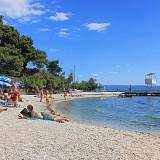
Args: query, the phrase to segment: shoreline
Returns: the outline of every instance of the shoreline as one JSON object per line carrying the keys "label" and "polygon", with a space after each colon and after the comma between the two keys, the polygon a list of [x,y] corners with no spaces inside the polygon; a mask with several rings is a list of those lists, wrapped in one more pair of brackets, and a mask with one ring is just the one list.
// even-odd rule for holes
{"label": "shoreline", "polygon": [[[6,112],[1,113],[0,119],[1,123],[0,124],[1,139],[0,150],[1,150],[0,155],[2,160],[23,160],[34,160],[38,159],[47,160],[78,160],[83,159],[88,160],[93,159],[98,160],[106,160],[104,159],[117,160],[121,159],[124,160],[128,159],[131,160],[159,160],[160,156],[159,147],[160,149],[160,136],[158,135],[126,131],[112,129],[86,125],[84,124],[78,124],[74,122],[65,123],[63,124],[55,122],[42,120],[21,120],[17,118],[18,113],[23,109],[21,108],[11,108]],[[35,107],[36,111],[40,112],[41,107],[45,105],[44,103],[40,103],[38,98],[33,96],[27,96],[23,95],[24,102],[19,105],[25,106],[32,103]],[[56,94],[54,103],[55,105],[60,102],[64,99],[64,97]]]}
{"label": "shoreline", "polygon": [[151,135],[160,136],[160,132],[148,132],[128,129],[124,129],[116,127],[115,128],[111,126],[106,126],[96,125],[88,123],[84,123],[75,119],[72,117],[71,116],[71,115],[63,113],[62,109],[61,111],[61,106],[67,102],[79,99],[83,99],[96,98],[102,98],[113,97],[117,97],[120,95],[112,96],[113,95],[106,96],[108,95],[102,96],[99,94],[100,95],[93,96],[89,96],[85,95],[85,97],[76,97],[66,100],[68,101],[64,100],[58,101],[54,103],[54,107],[53,108],[61,114],[69,118],[72,122],[73,123],[74,123],[90,126],[104,128],[110,128],[108,129],[118,130],[124,132],[122,131],[127,132],[131,132],[136,133],[147,134]]}

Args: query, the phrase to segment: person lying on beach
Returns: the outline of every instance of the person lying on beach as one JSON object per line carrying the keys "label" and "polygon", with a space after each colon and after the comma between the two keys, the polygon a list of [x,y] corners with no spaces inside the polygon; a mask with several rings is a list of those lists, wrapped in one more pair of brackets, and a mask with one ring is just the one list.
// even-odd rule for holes
{"label": "person lying on beach", "polygon": [[8,109],[9,108],[5,108],[0,106],[0,112],[7,111]]}
{"label": "person lying on beach", "polygon": [[69,118],[68,120],[65,116],[60,115],[60,114],[55,112],[51,107],[51,104],[50,104],[46,106],[46,110],[42,111],[41,114],[45,119],[49,119],[52,120],[53,119],[58,122],[64,123],[65,122],[69,122]]}
{"label": "person lying on beach", "polygon": [[54,121],[62,123],[67,122],[69,122],[69,118],[68,120],[67,118],[63,116],[58,113],[57,113],[51,108],[51,104],[50,104],[46,106],[46,110],[42,111],[41,114],[42,115],[44,119],[54,120]]}
{"label": "person lying on beach", "polygon": [[19,119],[23,119],[34,118],[43,118],[35,111],[34,110],[34,109],[32,105],[28,105],[26,109],[25,107],[20,113],[18,116]]}
{"label": "person lying on beach", "polygon": [[35,112],[33,107],[32,105],[28,105],[27,107],[27,111],[22,110],[18,116],[19,119],[23,119],[34,118],[42,118],[48,120],[50,120],[62,123],[70,121],[65,117],[61,116],[52,111],[52,112],[48,110],[48,111],[41,112],[41,116],[42,115],[41,117],[36,111]]}

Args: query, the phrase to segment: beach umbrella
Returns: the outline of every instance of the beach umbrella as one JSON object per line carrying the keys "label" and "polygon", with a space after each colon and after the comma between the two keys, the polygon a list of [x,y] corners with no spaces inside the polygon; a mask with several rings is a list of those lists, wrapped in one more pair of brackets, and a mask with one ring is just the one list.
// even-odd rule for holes
{"label": "beach umbrella", "polygon": [[0,85],[3,86],[5,86],[10,87],[11,85],[5,82],[1,81],[0,80]]}
{"label": "beach umbrella", "polygon": [[5,86],[9,87],[12,86],[8,83],[6,82],[11,81],[11,78],[10,78],[6,76],[0,76],[0,84],[1,86]]}
{"label": "beach umbrella", "polygon": [[0,81],[5,82],[11,81],[11,78],[10,78],[6,76],[0,76]]}
{"label": "beach umbrella", "polygon": [[10,77],[5,76],[1,75],[3,76],[0,76],[0,84],[1,86],[5,86],[10,87],[11,85],[7,82],[13,81],[16,85],[17,87],[22,88],[23,86],[22,82],[18,82],[18,80],[9,78]]}
{"label": "beach umbrella", "polygon": [[17,87],[22,88],[23,88],[23,83],[22,82],[18,82],[17,85]]}

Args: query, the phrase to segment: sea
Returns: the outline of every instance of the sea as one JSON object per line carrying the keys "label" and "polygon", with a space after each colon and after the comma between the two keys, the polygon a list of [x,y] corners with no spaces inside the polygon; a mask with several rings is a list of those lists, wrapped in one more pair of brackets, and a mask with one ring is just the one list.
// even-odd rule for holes
{"label": "sea", "polygon": [[[147,97],[116,97],[98,98],[94,98],[78,99],[64,102],[60,103],[58,108],[61,112],[70,117],[70,118],[78,123],[83,123],[89,125],[93,125],[102,127],[106,127],[123,130],[134,131],[140,132],[160,134],[160,97]],[[111,86],[107,85],[106,88],[107,91],[119,91],[124,92],[129,90],[127,85],[123,86],[117,85]],[[146,86],[132,86],[133,91],[138,92],[147,91],[151,90],[147,90]],[[159,85],[154,88],[154,92],[158,92],[160,89]]]}
{"label": "sea", "polygon": [[159,84],[158,86],[154,86],[138,85],[104,85],[101,89],[97,89],[97,91],[101,91],[116,92],[129,92],[130,87],[131,89],[131,91],[134,92],[160,92],[160,88]]}

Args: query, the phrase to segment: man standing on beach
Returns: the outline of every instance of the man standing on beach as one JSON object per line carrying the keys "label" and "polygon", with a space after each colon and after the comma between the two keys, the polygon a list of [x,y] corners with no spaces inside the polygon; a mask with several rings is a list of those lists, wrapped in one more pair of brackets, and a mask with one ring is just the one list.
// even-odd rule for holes
{"label": "man standing on beach", "polygon": [[43,87],[40,91],[40,102],[44,101],[43,100],[44,93],[43,92]]}
{"label": "man standing on beach", "polygon": [[67,91],[64,91],[64,99],[67,100]]}

